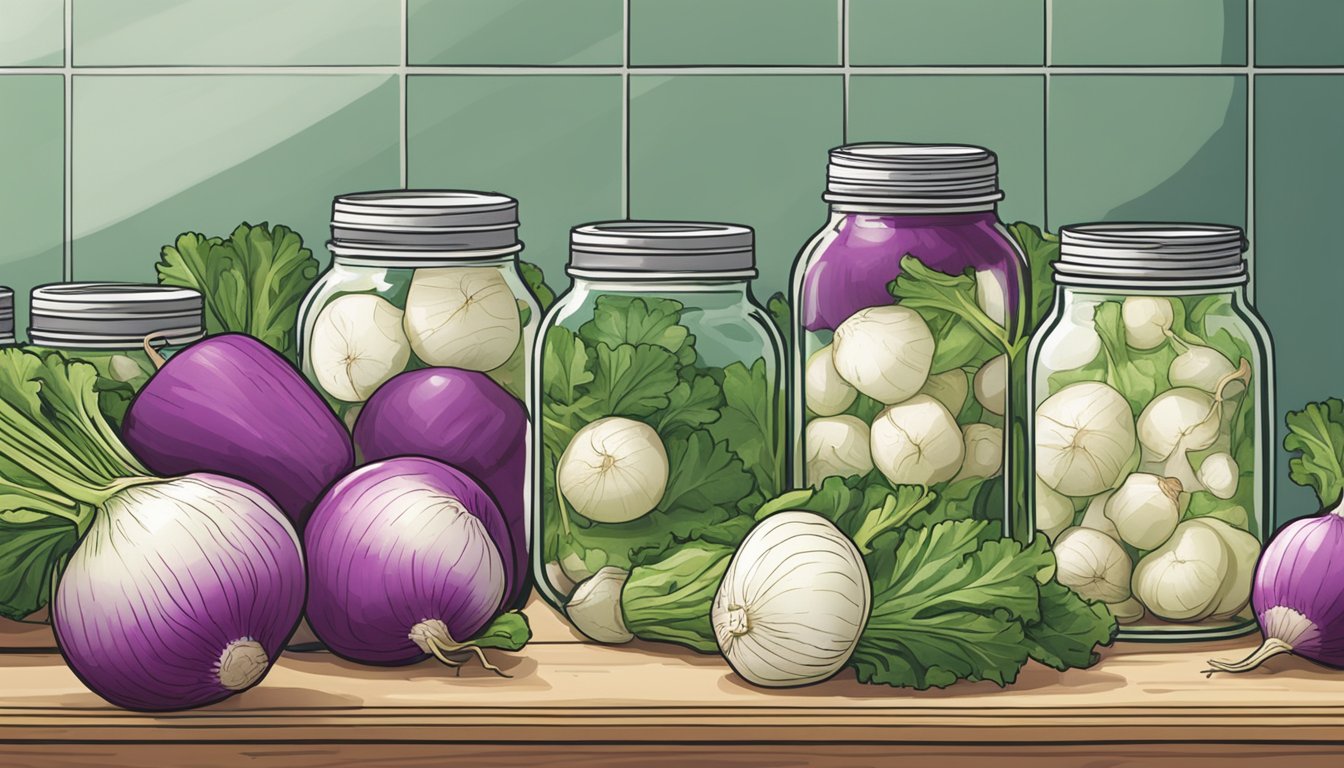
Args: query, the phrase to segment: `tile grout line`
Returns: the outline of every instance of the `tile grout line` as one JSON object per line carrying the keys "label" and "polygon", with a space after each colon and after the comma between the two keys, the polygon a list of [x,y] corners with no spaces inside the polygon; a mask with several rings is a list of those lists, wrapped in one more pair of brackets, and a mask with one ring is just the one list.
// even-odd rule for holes
{"label": "tile grout line", "polygon": [[136,66],[0,67],[0,74],[32,75],[67,72],[82,76],[269,75],[396,75],[402,73],[421,75],[475,75],[496,76],[519,75],[607,75],[630,74],[670,76],[679,75],[832,75],[849,73],[859,75],[1059,75],[1133,76],[1138,75],[1166,76],[1247,75],[1253,71],[1260,76],[1295,75],[1344,75],[1344,67],[1276,67],[1258,68],[1246,65],[1170,66],[1047,66],[1039,65],[959,66],[891,66],[871,65],[821,66],[764,65],[671,67],[667,66],[630,67],[624,66],[450,66],[403,65],[216,66]]}
{"label": "tile grout line", "polygon": [[1246,288],[1248,301],[1254,306],[1256,287],[1256,252],[1254,240],[1255,230],[1255,133],[1256,113],[1255,90],[1257,71],[1255,53],[1255,0],[1247,0],[1247,10],[1246,61],[1248,68],[1246,91],[1246,182],[1245,235],[1248,246],[1247,251],[1247,268],[1250,275]]}
{"label": "tile grout line", "polygon": [[409,170],[409,152],[407,88],[407,75],[409,60],[408,33],[409,25],[408,0],[400,0],[400,40],[401,50],[397,76],[399,97],[399,159],[400,187],[404,189],[408,188]]}
{"label": "tile grout line", "polygon": [[1042,62],[1043,66],[1042,81],[1042,130],[1041,134],[1042,148],[1042,229],[1050,231],[1049,207],[1049,137],[1051,82],[1051,66],[1053,62],[1053,0],[1045,0],[1043,7],[1043,39]]}
{"label": "tile grout line", "polygon": [[840,53],[842,73],[842,144],[849,144],[849,122],[851,98],[850,24],[849,14],[850,8],[850,0],[838,0],[839,4],[840,24]]}
{"label": "tile grout line", "polygon": [[68,282],[74,280],[73,245],[73,51],[73,17],[72,10],[73,0],[65,0],[63,24],[64,50],[62,78],[64,87],[64,100],[63,195],[63,209],[62,280]]}
{"label": "tile grout line", "polygon": [[622,5],[623,12],[622,27],[622,63],[620,68],[621,86],[622,91],[621,98],[622,111],[621,116],[621,218],[629,220],[631,211],[630,198],[631,181],[630,164],[631,149],[630,132],[631,93],[630,84],[630,0],[623,0]]}

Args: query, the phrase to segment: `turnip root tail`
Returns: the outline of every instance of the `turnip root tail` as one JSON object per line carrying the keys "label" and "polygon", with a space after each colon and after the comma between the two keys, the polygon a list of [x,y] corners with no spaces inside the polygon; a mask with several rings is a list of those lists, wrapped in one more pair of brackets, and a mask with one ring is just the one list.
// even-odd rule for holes
{"label": "turnip root tail", "polygon": [[423,651],[430,654],[446,666],[460,672],[460,668],[465,662],[460,657],[466,654],[474,654],[484,668],[506,678],[512,677],[498,667],[490,663],[480,647],[467,643],[460,643],[452,639],[443,621],[435,619],[427,619],[415,625],[409,634],[409,638]]}
{"label": "turnip root tail", "polygon": [[150,360],[154,365],[156,369],[162,368],[166,361],[164,357],[153,347],[153,342],[161,339],[166,340],[168,335],[160,330],[146,335],[143,340],[143,349]]}
{"label": "turnip root tail", "polygon": [[1203,671],[1209,678],[1216,672],[1223,672],[1238,673],[1248,671],[1259,667],[1263,662],[1272,657],[1284,653],[1290,653],[1294,650],[1292,645],[1278,638],[1271,637],[1266,639],[1258,648],[1241,661],[1233,662],[1214,660],[1207,662],[1210,668]]}

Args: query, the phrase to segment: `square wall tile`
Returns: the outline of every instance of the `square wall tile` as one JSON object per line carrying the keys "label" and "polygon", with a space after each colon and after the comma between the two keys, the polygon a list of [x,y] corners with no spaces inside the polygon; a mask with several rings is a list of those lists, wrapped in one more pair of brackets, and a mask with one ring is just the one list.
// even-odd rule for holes
{"label": "square wall tile", "polygon": [[0,66],[26,67],[64,66],[64,0],[0,0]]}
{"label": "square wall tile", "polygon": [[4,241],[0,249],[0,285],[10,286],[15,292],[15,328],[20,339],[25,335],[28,322],[28,295],[34,286],[61,280],[63,271],[64,187],[64,101],[63,78],[59,75],[0,75],[0,153],[0,229]]}
{"label": "square wall tile", "polygon": [[283,224],[294,228],[318,257],[325,260],[332,197],[342,193],[399,186],[398,88],[393,76],[334,75],[274,75],[74,76],[73,111],[73,249],[75,278],[153,281],[159,249],[185,230],[225,236],[240,222]]}
{"label": "square wall tile", "polygon": [[409,0],[408,11],[409,63],[414,64],[449,65],[556,65],[579,66],[620,65],[623,58],[624,9],[622,0],[418,0]]}
{"label": "square wall tile", "polygon": [[906,66],[939,65],[1041,65],[1044,57],[1044,0],[849,0],[850,58],[852,64]]}
{"label": "square wall tile", "polygon": [[254,66],[279,65],[363,65],[396,64],[401,60],[401,0],[136,0],[132,2],[109,2],[105,0],[70,0],[73,4],[73,49],[75,66],[186,65],[206,66],[223,65]]}
{"label": "square wall tile", "polygon": [[756,228],[756,255],[760,276],[758,297],[786,288],[793,260],[809,236],[825,223],[826,206],[823,200],[827,149],[842,143],[842,77],[830,75],[682,75],[669,77],[636,75],[631,78],[630,131],[631,216],[637,218],[707,220],[745,224]]}
{"label": "square wall tile", "polygon": [[1244,65],[1247,60],[1247,0],[1053,0],[1051,63],[1057,65]]}
{"label": "square wall tile", "polygon": [[629,0],[631,65],[639,66],[729,65],[838,65],[840,61],[839,3],[834,0]]}
{"label": "square wall tile", "polygon": [[1344,3],[1337,0],[1257,0],[1255,5],[1256,45],[1256,64],[1260,66],[1344,66]]}
{"label": "square wall tile", "polygon": [[1244,76],[1131,75],[1058,75],[1051,78],[1047,122],[1047,211],[1051,229],[1067,224],[1101,220],[1213,222],[1244,226],[1246,203],[1246,85]]}
{"label": "square wall tile", "polygon": [[[1274,338],[1277,369],[1277,443],[1282,444],[1285,412],[1330,397],[1344,397],[1344,340],[1337,321],[1332,319],[1339,304],[1339,286],[1344,277],[1338,231],[1340,210],[1344,210],[1344,153],[1340,149],[1340,137],[1344,135],[1344,75],[1258,76],[1256,84],[1256,165],[1254,269],[1256,303]],[[1287,457],[1280,449],[1277,482],[1279,522],[1315,511],[1318,505],[1311,492],[1288,481]]]}
{"label": "square wall tile", "polygon": [[987,147],[998,155],[1000,183],[1006,197],[1000,204],[1000,217],[1005,221],[1025,220],[1040,225],[1044,223],[1044,76],[1034,75],[860,75],[851,78],[847,142],[884,141],[973,144]]}
{"label": "square wall tile", "polygon": [[520,236],[525,244],[523,258],[541,265],[557,289],[566,282],[562,271],[568,255],[568,231],[572,226],[591,220],[621,217],[622,106],[621,78],[614,75],[549,75],[411,76],[408,81],[409,182],[411,186],[497,191],[519,198]]}

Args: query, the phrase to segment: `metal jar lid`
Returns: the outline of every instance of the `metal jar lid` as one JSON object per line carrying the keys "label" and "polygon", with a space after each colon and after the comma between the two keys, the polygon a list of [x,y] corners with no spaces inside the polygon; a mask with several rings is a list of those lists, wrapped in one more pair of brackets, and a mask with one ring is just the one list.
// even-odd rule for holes
{"label": "metal jar lid", "polygon": [[329,250],[338,257],[415,266],[412,262],[437,262],[504,255],[522,250],[517,238],[518,204],[514,198],[496,193],[453,190],[391,190],[357,193],[339,196],[333,201]]}
{"label": "metal jar lid", "polygon": [[830,203],[922,208],[960,208],[989,206],[1004,197],[998,185],[997,156],[991,151],[979,146],[947,144],[863,143],[840,146],[830,150],[827,174],[827,189],[824,199]]}
{"label": "metal jar lid", "polygon": [[0,345],[6,345],[15,343],[14,294],[12,288],[5,286],[0,286]]}
{"label": "metal jar lid", "polygon": [[203,297],[198,291],[181,287],[128,283],[63,283],[37,287],[31,292],[29,338],[31,343],[49,347],[79,349],[138,349],[146,336],[152,333],[164,334],[165,344],[176,345],[190,343],[203,337]]}
{"label": "metal jar lid", "polygon": [[1093,223],[1062,227],[1060,258],[1055,267],[1055,281],[1063,285],[1104,287],[1120,285],[1143,288],[1217,287],[1243,284],[1249,279],[1244,255],[1245,241],[1241,228],[1227,225],[1175,223]]}
{"label": "metal jar lid", "polygon": [[662,221],[612,221],[592,223],[576,227],[571,232],[568,273],[579,276],[595,273],[661,274],[731,276],[751,277],[755,275],[754,246],[754,231],[746,226],[717,223]]}

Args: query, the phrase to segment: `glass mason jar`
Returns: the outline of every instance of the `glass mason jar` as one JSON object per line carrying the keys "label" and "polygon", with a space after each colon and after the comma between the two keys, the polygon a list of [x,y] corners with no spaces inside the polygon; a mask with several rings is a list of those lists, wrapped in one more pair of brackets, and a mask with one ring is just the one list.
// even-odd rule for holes
{"label": "glass mason jar", "polygon": [[1184,640],[1230,637],[1252,631],[1256,626],[1249,602],[1253,571],[1270,526],[1273,475],[1272,370],[1270,336],[1246,299],[1242,231],[1228,226],[1160,224],[1089,224],[1062,228],[1055,307],[1032,340],[1029,353],[1034,478],[1029,488],[1036,529],[1054,544],[1060,580],[1086,598],[1107,603],[1121,623],[1121,637],[1129,639]]}
{"label": "glass mason jar", "polygon": [[574,283],[548,313],[536,358],[539,375],[533,412],[537,427],[534,569],[543,597],[563,612],[576,587],[602,569],[623,576],[643,558],[656,557],[676,539],[685,539],[737,515],[752,515],[761,502],[789,487],[785,454],[783,366],[785,345],[766,312],[754,301],[749,282],[755,275],[752,229],[724,224],[657,222],[612,222],[580,226],[572,231],[569,271]]}
{"label": "glass mason jar", "polygon": [[[127,384],[130,390],[123,393],[125,402],[143,386],[167,357],[204,335],[203,296],[195,289],[151,284],[119,283],[62,283],[40,286],[32,290],[30,304],[29,342],[35,348],[57,350],[68,357],[91,363],[103,378]],[[101,399],[107,407],[109,392],[104,392]],[[119,420],[120,411],[107,414]]]}
{"label": "glass mason jar", "polygon": [[15,335],[14,296],[12,288],[5,286],[0,286],[0,346],[13,346],[16,342]]}
{"label": "glass mason jar", "polygon": [[1010,499],[1004,472],[1022,464],[1011,445],[1026,445],[1021,415],[1025,389],[1023,324],[1027,274],[1025,259],[997,217],[997,158],[991,151],[974,146],[873,143],[843,146],[830,151],[826,199],[830,204],[830,219],[802,250],[794,266],[792,293],[794,313],[791,405],[795,474],[801,484],[817,485],[828,476],[864,476],[868,481],[927,486],[937,493],[939,505],[970,505],[973,515],[1009,526],[1010,513],[1025,520],[1025,499]]}
{"label": "glass mason jar", "polygon": [[528,358],[540,319],[538,305],[520,273],[518,255],[524,246],[517,239],[517,201],[502,194],[461,191],[407,190],[350,194],[334,198],[332,215],[331,264],[306,295],[299,313],[301,370],[351,428],[364,402],[386,381],[407,370],[443,366],[484,372],[521,401],[527,397],[531,364]]}

